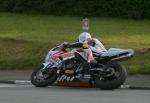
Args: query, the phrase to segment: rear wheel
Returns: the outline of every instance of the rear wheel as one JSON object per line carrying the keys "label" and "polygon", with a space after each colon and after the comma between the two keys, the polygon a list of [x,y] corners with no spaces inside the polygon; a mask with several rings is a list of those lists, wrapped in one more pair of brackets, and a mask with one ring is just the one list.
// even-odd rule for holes
{"label": "rear wheel", "polygon": [[119,88],[125,81],[127,77],[127,73],[126,68],[122,65],[118,63],[112,62],[108,64],[109,69],[111,69],[111,73],[103,76],[95,77],[94,78],[95,83],[97,87],[102,89],[109,90]]}
{"label": "rear wheel", "polygon": [[57,73],[56,70],[54,70],[50,72],[43,72],[42,67],[43,69],[43,65],[41,65],[41,66],[35,69],[31,75],[31,82],[34,86],[39,87],[44,87],[48,86],[52,84],[56,81],[57,77]]}

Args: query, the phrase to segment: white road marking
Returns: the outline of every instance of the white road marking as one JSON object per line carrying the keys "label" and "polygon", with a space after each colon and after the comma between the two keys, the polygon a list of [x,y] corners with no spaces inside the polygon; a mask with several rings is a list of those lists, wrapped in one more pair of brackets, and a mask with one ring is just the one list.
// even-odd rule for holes
{"label": "white road marking", "polygon": [[0,84],[0,88],[5,87],[18,87],[16,85],[10,84]]}
{"label": "white road marking", "polygon": [[33,85],[23,85],[11,84],[0,84],[0,88],[11,87],[33,87]]}
{"label": "white road marking", "polygon": [[15,84],[26,85],[31,85],[31,81],[27,80],[15,80]]}

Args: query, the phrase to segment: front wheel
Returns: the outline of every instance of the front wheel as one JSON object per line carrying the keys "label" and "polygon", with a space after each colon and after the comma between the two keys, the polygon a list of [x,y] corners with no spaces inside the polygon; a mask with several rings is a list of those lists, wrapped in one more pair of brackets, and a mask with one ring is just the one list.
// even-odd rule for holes
{"label": "front wheel", "polygon": [[118,88],[124,83],[127,77],[127,73],[126,68],[122,65],[118,63],[112,62],[107,65],[112,71],[112,73],[105,76],[94,77],[94,80],[97,87],[101,89],[110,90]]}
{"label": "front wheel", "polygon": [[41,66],[35,69],[31,75],[31,82],[34,86],[39,87],[44,87],[48,86],[52,84],[56,81],[57,77],[57,73],[56,70],[52,70],[51,72],[43,72],[42,67],[43,69],[43,65],[41,65]]}

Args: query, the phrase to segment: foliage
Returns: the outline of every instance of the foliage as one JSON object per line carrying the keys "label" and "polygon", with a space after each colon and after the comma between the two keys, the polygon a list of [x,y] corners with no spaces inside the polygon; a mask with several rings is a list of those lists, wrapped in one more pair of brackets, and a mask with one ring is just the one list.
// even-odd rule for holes
{"label": "foliage", "polygon": [[150,19],[150,0],[0,0],[0,9],[1,11],[20,12],[33,12],[45,14],[58,15],[74,15],[82,16],[107,17],[109,16],[114,17],[121,17],[137,19],[141,19],[146,18]]}

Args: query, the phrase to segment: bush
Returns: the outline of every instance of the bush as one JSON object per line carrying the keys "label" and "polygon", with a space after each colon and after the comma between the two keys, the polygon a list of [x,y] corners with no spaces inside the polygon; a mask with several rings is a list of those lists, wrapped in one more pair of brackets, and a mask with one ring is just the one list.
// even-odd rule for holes
{"label": "bush", "polygon": [[137,19],[150,18],[150,0],[0,0],[0,11],[20,12],[36,12],[45,14],[58,15],[70,15],[89,16],[101,16],[106,17],[104,16],[119,17],[123,17]]}
{"label": "bush", "polygon": [[0,11],[11,11],[13,9],[14,5],[14,1],[12,0],[0,0]]}

